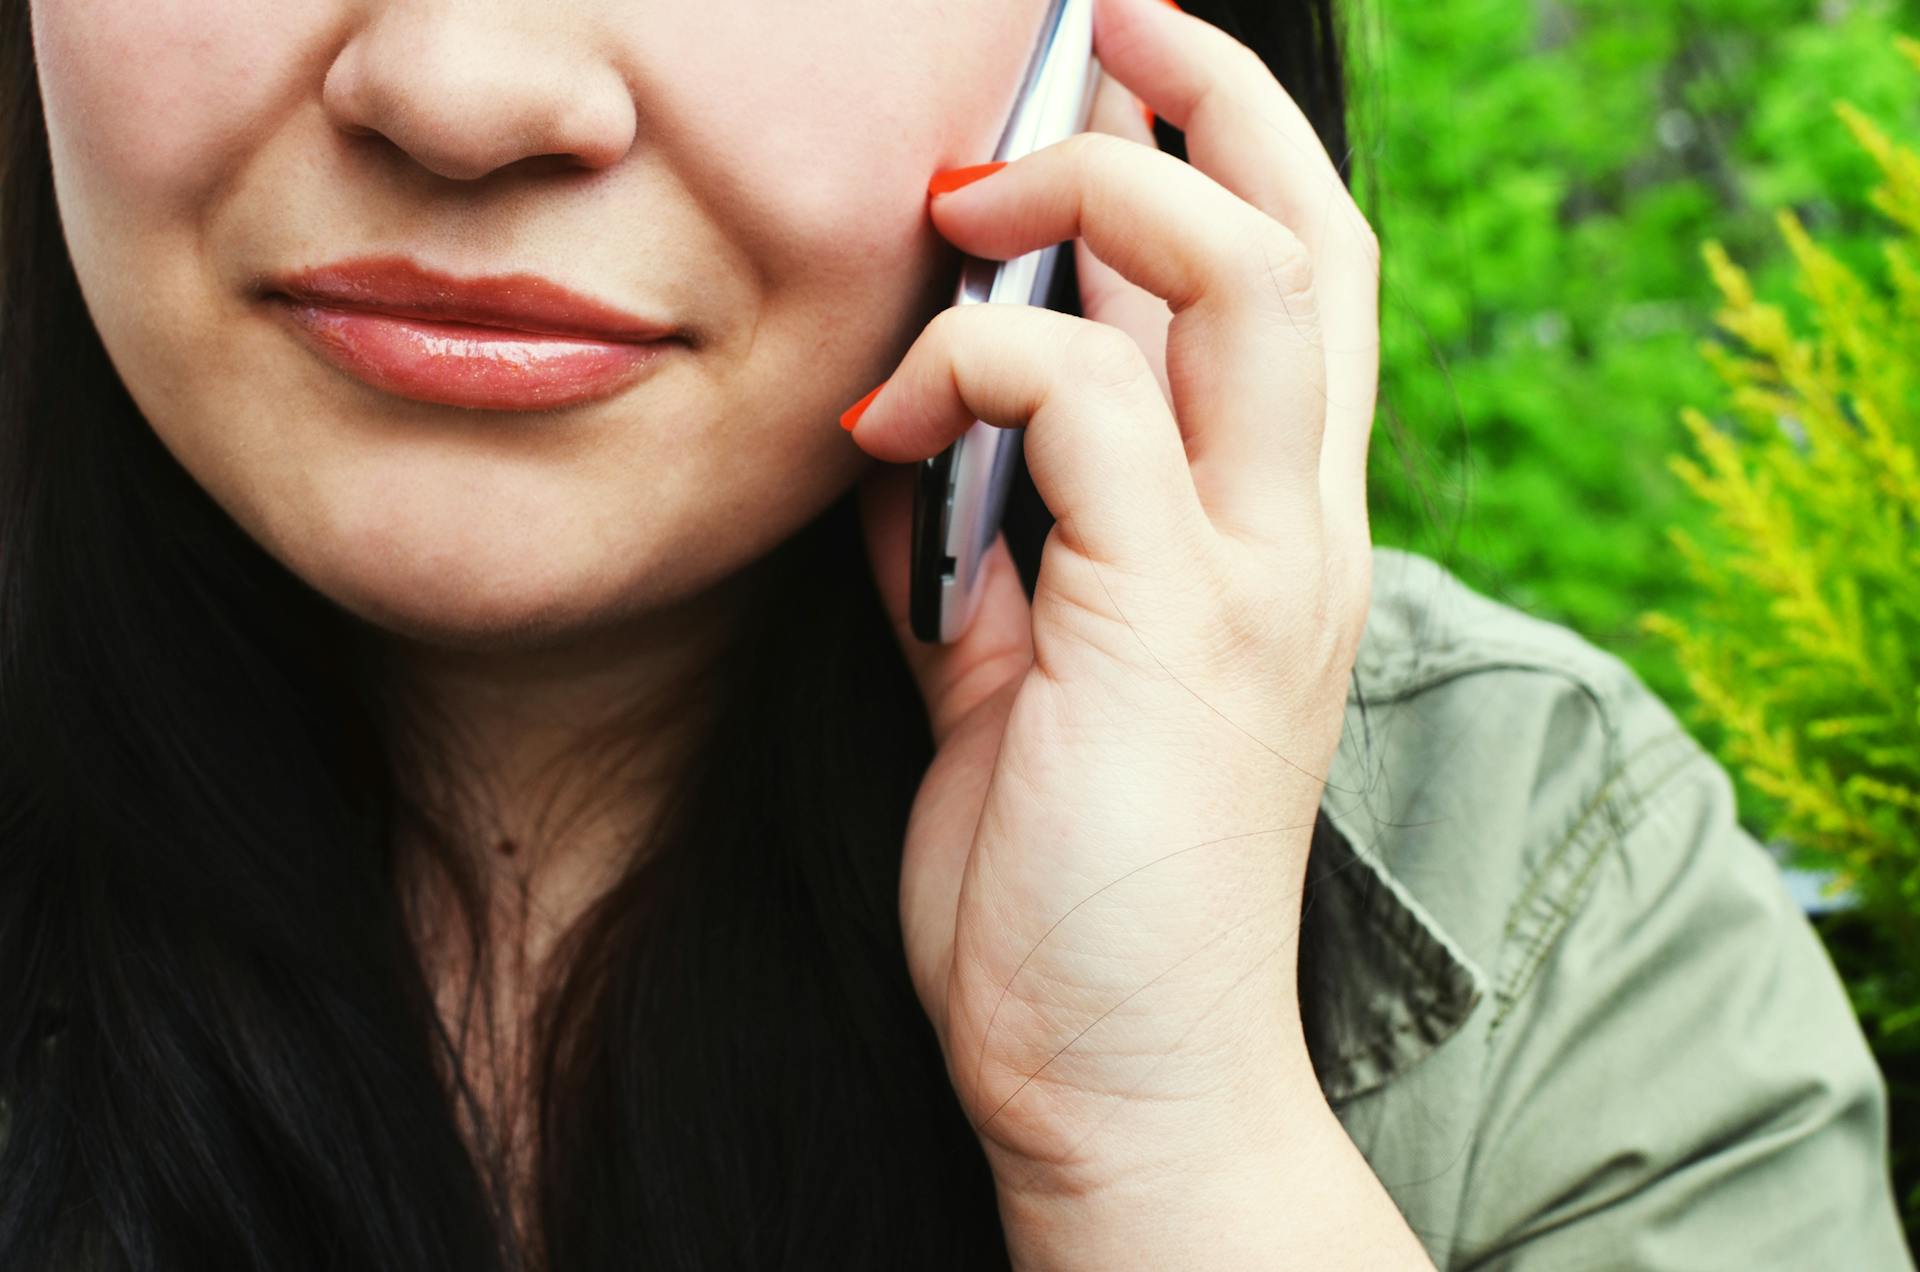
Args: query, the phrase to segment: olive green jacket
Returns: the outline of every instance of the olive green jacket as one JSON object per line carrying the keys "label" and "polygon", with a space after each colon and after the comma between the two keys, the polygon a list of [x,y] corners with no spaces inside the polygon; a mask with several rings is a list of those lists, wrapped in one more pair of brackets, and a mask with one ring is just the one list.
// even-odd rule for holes
{"label": "olive green jacket", "polygon": [[1301,944],[1302,1007],[1321,1084],[1344,1125],[1441,1269],[1910,1270],[1888,1177],[1886,1091],[1831,963],[1763,848],[1737,824],[1729,777],[1621,661],[1570,632],[1473,592],[1428,558],[1377,546],[1373,598],[1310,866]]}

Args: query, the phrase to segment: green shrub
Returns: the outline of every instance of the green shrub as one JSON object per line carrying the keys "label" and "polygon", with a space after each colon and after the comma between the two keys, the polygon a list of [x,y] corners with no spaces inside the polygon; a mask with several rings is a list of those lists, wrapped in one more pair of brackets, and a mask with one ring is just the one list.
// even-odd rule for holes
{"label": "green shrub", "polygon": [[[1916,1060],[1920,1058],[1920,154],[1897,142],[1848,101],[1833,107],[1880,175],[1870,203],[1884,216],[1876,260],[1857,268],[1814,239],[1791,209],[1777,215],[1807,317],[1759,299],[1746,273],[1711,239],[1703,253],[1723,303],[1714,318],[1724,337],[1699,346],[1724,387],[1726,418],[1718,421],[1690,407],[1680,413],[1695,450],[1668,463],[1709,512],[1710,528],[1668,531],[1695,589],[1682,604],[1646,614],[1641,628],[1670,645],[1695,703],[1690,713],[1734,773],[1745,807],[1792,846],[1801,864],[1829,873],[1855,903],[1828,938],[1894,1092],[1895,1167],[1912,1232],[1920,1218],[1920,1164],[1915,1161]],[[1896,36],[1895,47],[1920,70],[1920,42]]]}
{"label": "green shrub", "polygon": [[1770,209],[1788,205],[1846,261],[1870,257],[1875,217],[1848,197],[1873,179],[1873,164],[1833,121],[1828,104],[1842,92],[1881,119],[1920,121],[1904,62],[1888,43],[1893,30],[1920,28],[1917,0],[1359,0],[1351,6],[1357,190],[1383,240],[1381,417],[1370,476],[1374,539],[1436,557],[1481,591],[1576,630],[1624,657],[1656,691],[1678,704],[1687,688],[1664,644],[1634,625],[1640,611],[1678,604],[1690,587],[1663,544],[1666,525],[1704,525],[1704,514],[1662,463],[1683,435],[1674,412],[1717,391],[1713,371],[1692,352],[1717,300],[1697,256],[1700,241],[1715,237],[1748,266],[1762,295],[1787,290],[1788,254],[1778,249]]}

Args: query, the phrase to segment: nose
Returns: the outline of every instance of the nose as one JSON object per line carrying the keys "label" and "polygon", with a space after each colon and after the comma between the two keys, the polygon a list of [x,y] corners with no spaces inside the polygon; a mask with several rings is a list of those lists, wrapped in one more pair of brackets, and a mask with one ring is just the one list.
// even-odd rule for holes
{"label": "nose", "polygon": [[525,158],[552,155],[578,166],[597,169],[617,162],[631,147],[636,131],[634,100],[618,68],[587,45],[587,37],[558,30],[559,24],[539,19],[549,6],[507,0],[498,4],[395,3],[384,7],[342,47],[324,78],[323,109],[348,134],[379,134],[431,172],[453,179],[472,181]]}

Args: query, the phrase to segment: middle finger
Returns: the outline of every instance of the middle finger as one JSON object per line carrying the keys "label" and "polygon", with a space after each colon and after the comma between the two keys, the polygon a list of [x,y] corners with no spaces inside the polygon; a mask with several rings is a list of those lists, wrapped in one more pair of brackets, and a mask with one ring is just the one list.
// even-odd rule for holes
{"label": "middle finger", "polygon": [[1219,28],[1150,0],[1102,0],[1094,12],[1101,65],[1184,133],[1188,161],[1251,204],[1292,228],[1308,246],[1319,279],[1329,397],[1322,451],[1323,496],[1330,512],[1363,517],[1366,452],[1373,418],[1380,347],[1378,319],[1379,251],[1377,240],[1304,112],[1252,50]]}
{"label": "middle finger", "polygon": [[934,198],[929,212],[942,235],[971,255],[1002,261],[1076,237],[1121,276],[1166,301],[1174,314],[1168,335],[1166,371],[1196,490],[1218,529],[1270,542],[1317,524],[1319,447],[1325,400],[1325,374],[1311,261],[1305,245],[1286,227],[1175,156],[1105,133],[1080,133],[1015,160],[997,172]]}

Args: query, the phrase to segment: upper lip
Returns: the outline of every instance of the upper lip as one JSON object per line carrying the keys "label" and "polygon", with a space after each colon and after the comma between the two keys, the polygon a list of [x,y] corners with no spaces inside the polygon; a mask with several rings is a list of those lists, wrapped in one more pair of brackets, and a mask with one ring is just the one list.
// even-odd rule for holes
{"label": "upper lip", "polygon": [[650,321],[580,293],[544,277],[528,272],[462,277],[431,269],[401,255],[362,256],[274,276],[266,281],[266,289],[300,301],[333,307],[360,309],[392,315],[506,328],[521,332],[595,338],[623,342],[653,341],[676,334],[672,326]]}

